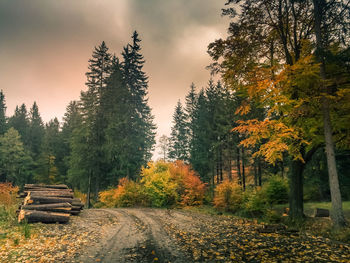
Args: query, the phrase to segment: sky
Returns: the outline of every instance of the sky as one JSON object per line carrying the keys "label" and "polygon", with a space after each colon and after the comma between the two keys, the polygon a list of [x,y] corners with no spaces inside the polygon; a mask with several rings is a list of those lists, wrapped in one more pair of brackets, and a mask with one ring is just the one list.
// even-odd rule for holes
{"label": "sky", "polygon": [[0,89],[4,91],[7,108],[7,116],[13,115],[15,106],[25,103],[29,109],[35,100],[38,105],[42,118],[46,122],[55,117],[62,120],[66,107],[71,100],[78,100],[81,91],[87,89],[85,85],[88,62],[94,47],[105,41],[111,52],[120,57],[121,50],[131,39],[132,32],[137,29],[142,40],[141,44],[142,52],[146,61],[144,69],[149,78],[149,101],[157,128],[157,136],[170,135],[173,111],[178,100],[183,101],[192,81],[198,89],[205,86],[210,77],[210,73],[206,68],[211,62],[207,49],[208,44],[221,37],[225,37],[229,20],[220,16],[226,0],[54,0],[0,0]]}

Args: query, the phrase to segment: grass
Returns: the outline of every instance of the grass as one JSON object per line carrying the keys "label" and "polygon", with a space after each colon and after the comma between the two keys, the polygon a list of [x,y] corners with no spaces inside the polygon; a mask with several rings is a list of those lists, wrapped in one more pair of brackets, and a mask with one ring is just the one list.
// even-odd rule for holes
{"label": "grass", "polygon": [[[305,203],[304,204],[304,212],[307,216],[311,216],[316,208],[321,208],[330,210],[332,209],[332,205],[331,202],[307,202]],[[350,201],[344,201],[342,202],[344,215],[346,219],[350,221]],[[280,204],[282,205],[277,205],[273,208],[277,211],[282,212],[284,209],[285,208],[289,206],[288,204]]]}
{"label": "grass", "polygon": [[[321,208],[331,210],[332,204],[331,206],[331,202],[309,202],[304,204],[304,208],[305,212],[307,215],[312,214],[315,208]],[[350,201],[345,201],[343,202],[342,203],[343,207],[344,215],[347,219],[350,219]]]}

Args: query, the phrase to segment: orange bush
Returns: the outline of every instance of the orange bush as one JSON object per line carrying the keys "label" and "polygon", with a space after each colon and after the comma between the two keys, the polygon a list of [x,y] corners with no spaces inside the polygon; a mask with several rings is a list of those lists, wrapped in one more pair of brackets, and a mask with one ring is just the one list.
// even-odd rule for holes
{"label": "orange bush", "polygon": [[110,189],[99,193],[100,201],[103,204],[108,207],[120,207],[141,206],[147,206],[148,203],[148,199],[144,192],[144,190],[141,185],[133,181],[131,181],[126,178],[121,178],[117,187],[117,188]]}
{"label": "orange bush", "polygon": [[202,204],[204,197],[206,186],[189,166],[180,161],[172,163],[167,163],[163,161],[159,161],[155,163],[149,163],[147,168],[143,168],[140,182],[131,181],[126,178],[122,178],[116,188],[111,189],[104,191],[99,194],[100,200],[102,204],[109,207],[144,206],[166,207],[178,204],[189,206],[198,205]]}
{"label": "orange bush", "polygon": [[243,201],[243,198],[241,186],[236,183],[227,180],[216,186],[215,190],[214,201],[213,199],[214,205],[217,209],[227,211],[234,212],[238,210],[241,206]]}
{"label": "orange bush", "polygon": [[0,183],[0,206],[5,206],[3,207],[8,208],[11,206],[16,204],[16,196],[19,190],[17,186],[15,187],[10,183]]}

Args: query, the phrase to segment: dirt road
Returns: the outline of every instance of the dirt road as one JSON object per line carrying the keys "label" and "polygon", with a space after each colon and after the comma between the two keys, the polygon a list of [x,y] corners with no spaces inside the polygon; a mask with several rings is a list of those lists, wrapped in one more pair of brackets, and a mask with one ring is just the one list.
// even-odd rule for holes
{"label": "dirt road", "polygon": [[115,262],[349,262],[350,256],[350,246],[333,242],[324,238],[312,236],[305,233],[290,232],[285,230],[271,233],[260,233],[261,225],[252,221],[225,216],[211,215],[180,210],[174,210],[143,208],[127,209],[103,209],[84,211],[88,213],[99,213],[110,218],[117,219],[116,223],[106,227],[98,238],[88,247],[83,248],[81,256],[77,257],[75,262],[104,262],[108,263]]}
{"label": "dirt road", "polygon": [[261,233],[263,225],[251,220],[241,219],[223,215],[212,215],[189,211],[146,208],[122,208],[118,209],[94,209],[84,210],[80,216],[72,217],[68,224],[31,224],[31,238],[25,238],[19,234],[9,237],[5,240],[0,240],[0,262],[42,262],[86,263],[93,262],[113,263],[118,262],[283,262],[350,262],[350,246],[324,238],[310,235],[306,232],[296,232],[283,229],[269,233]]}
{"label": "dirt road", "polygon": [[118,219],[118,224],[114,224],[104,229],[101,237],[92,244],[80,257],[76,259],[76,262],[150,262],[156,261],[161,262],[189,262],[191,261],[172,238],[167,233],[163,227],[163,220],[171,215],[164,210],[146,209],[100,209],[97,211],[113,216]]}

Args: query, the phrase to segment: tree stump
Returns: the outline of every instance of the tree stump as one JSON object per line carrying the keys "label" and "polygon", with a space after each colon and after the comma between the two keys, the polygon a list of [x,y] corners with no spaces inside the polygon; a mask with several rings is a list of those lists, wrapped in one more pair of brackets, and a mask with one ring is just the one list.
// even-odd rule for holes
{"label": "tree stump", "polygon": [[329,217],[330,214],[328,209],[316,208],[315,207],[314,216],[315,217]]}

